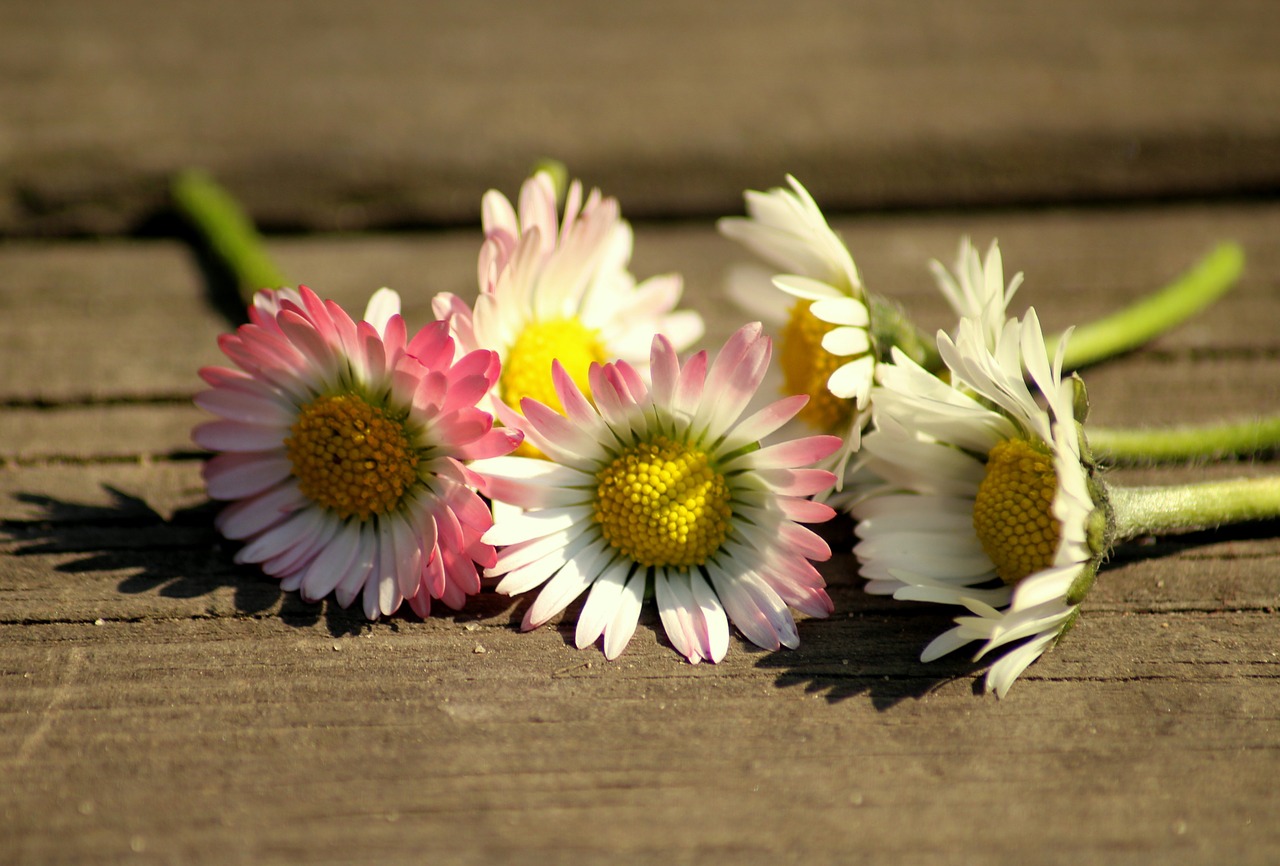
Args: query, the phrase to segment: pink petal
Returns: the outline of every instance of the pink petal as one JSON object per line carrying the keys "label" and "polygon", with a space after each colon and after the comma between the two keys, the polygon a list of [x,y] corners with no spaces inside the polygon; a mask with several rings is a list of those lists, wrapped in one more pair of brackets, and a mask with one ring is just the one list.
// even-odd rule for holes
{"label": "pink petal", "polygon": [[761,609],[755,597],[748,590],[743,580],[730,576],[716,565],[707,568],[718,597],[723,605],[730,620],[750,642],[767,650],[776,650],[781,646],[778,636],[769,616]]}
{"label": "pink petal", "polygon": [[524,436],[522,431],[505,428],[493,428],[488,432],[474,441],[455,449],[455,454],[458,459],[465,460],[476,460],[508,455],[523,442]]}
{"label": "pink petal", "polygon": [[721,453],[727,453],[751,443],[757,443],[778,430],[795,416],[808,403],[808,395],[796,395],[773,402],[742,421],[733,428],[720,448]]}
{"label": "pink petal", "polygon": [[[390,523],[390,531],[392,542],[392,552],[397,582],[401,595],[407,598],[412,597],[417,591],[423,553],[423,549],[420,538],[412,527],[407,522],[393,519]],[[431,534],[434,539],[434,523]]]}
{"label": "pink petal", "polygon": [[475,492],[469,489],[459,487],[453,489],[447,497],[447,506],[453,513],[462,528],[472,530],[477,538],[490,528],[493,522],[492,515],[489,508]]}
{"label": "pink petal", "polygon": [[811,530],[792,522],[784,522],[778,529],[778,540],[788,549],[810,560],[824,561],[830,558],[831,554],[830,548],[823,539]]}
{"label": "pink petal", "polygon": [[258,426],[235,421],[210,421],[198,425],[192,432],[192,438],[194,442],[204,448],[215,451],[234,452],[264,452],[284,448],[283,440],[288,435],[288,428],[283,426]]}
{"label": "pink petal", "polygon": [[419,381],[413,397],[413,405],[421,411],[430,409],[433,413],[438,411],[448,392],[448,378],[443,372],[433,370]]}
{"label": "pink petal", "polygon": [[460,447],[478,439],[492,429],[492,416],[479,410],[463,410],[437,419],[432,428],[432,435],[439,441],[453,447]]}
{"label": "pink petal", "polygon": [[290,405],[274,397],[254,394],[231,388],[216,388],[196,394],[194,401],[199,407],[228,420],[251,424],[289,426],[294,419],[296,410]]}
{"label": "pink petal", "polygon": [[557,361],[552,366],[553,386],[566,415],[574,425],[587,431],[590,435],[597,437],[604,432],[604,426],[598,412]]}
{"label": "pink petal", "polygon": [[807,499],[788,497],[779,497],[778,504],[784,514],[791,520],[802,523],[823,523],[835,517],[835,510],[826,504]]}
{"label": "pink petal", "polygon": [[357,337],[359,341],[361,357],[365,371],[365,382],[380,382],[385,379],[389,370],[389,359],[379,333],[370,323],[361,321],[357,326]]}
{"label": "pink petal", "polygon": [[638,404],[647,402],[649,398],[648,388],[640,374],[630,364],[623,360],[619,360],[612,365],[613,370],[617,373],[630,397],[631,402]]}
{"label": "pink petal", "polygon": [[828,435],[819,435],[784,442],[762,448],[731,460],[724,467],[729,471],[745,468],[756,470],[791,469],[809,466],[836,452],[843,445],[843,440],[839,437]]}
{"label": "pink petal", "polygon": [[452,382],[441,408],[441,412],[445,414],[465,408],[474,408],[489,391],[493,381],[484,375],[472,375]]}
{"label": "pink petal", "polygon": [[697,411],[702,399],[707,371],[708,359],[706,351],[700,351],[688,359],[681,369],[671,405],[672,411],[677,417],[692,419]]}
{"label": "pink petal", "polygon": [[282,454],[273,451],[265,453],[226,453],[217,455],[206,461],[201,469],[210,498],[228,500],[257,495],[289,476],[292,470],[289,460]]}
{"label": "pink petal", "polygon": [[497,378],[501,367],[496,353],[487,349],[481,349],[466,354],[448,369],[448,374],[451,386],[463,379],[474,376],[480,376],[488,379],[491,385]]}
{"label": "pink petal", "polygon": [[771,490],[779,494],[791,496],[812,496],[829,490],[835,483],[837,479],[836,475],[828,470],[801,468],[799,469],[773,469],[757,470],[753,472],[753,477],[764,484]]}
{"label": "pink petal", "polygon": [[664,335],[658,334],[653,338],[650,356],[650,376],[652,383],[653,404],[663,409],[671,408],[680,371],[678,357],[672,345]]}
{"label": "pink petal", "polygon": [[603,455],[603,449],[595,436],[589,431],[575,425],[566,417],[534,400],[527,400],[522,405],[527,423],[545,439],[556,444],[558,452],[568,451],[578,456],[594,459]]}
{"label": "pink petal", "polygon": [[420,587],[417,593],[407,599],[412,610],[420,617],[425,619],[430,615],[431,603],[431,597],[425,588]]}
{"label": "pink petal", "polygon": [[613,429],[626,431],[630,429],[627,407],[634,404],[629,402],[622,382],[612,372],[612,365],[597,365],[593,364],[589,371],[589,380],[594,401],[601,418]]}
{"label": "pink petal", "polygon": [[331,376],[336,373],[340,362],[337,347],[327,343],[310,322],[297,313],[290,311],[283,311],[278,318],[279,327],[288,338],[297,352],[306,359],[302,363],[324,376]]}
{"label": "pink petal", "polygon": [[754,368],[758,362],[758,356],[762,353],[766,355],[770,352],[770,345],[760,323],[756,322],[743,326],[730,337],[713,362],[707,376],[707,388],[713,393],[719,393],[732,381],[741,378],[740,368]]}
{"label": "pink petal", "polygon": [[215,527],[228,539],[246,539],[281,522],[291,513],[306,506],[309,502],[293,481],[287,481],[256,496],[237,501],[223,509],[215,519]]}
{"label": "pink petal", "polygon": [[406,348],[407,353],[417,358],[427,369],[440,370],[449,366],[454,358],[454,348],[452,339],[449,334],[449,327],[446,321],[437,320],[423,327],[410,341]]}

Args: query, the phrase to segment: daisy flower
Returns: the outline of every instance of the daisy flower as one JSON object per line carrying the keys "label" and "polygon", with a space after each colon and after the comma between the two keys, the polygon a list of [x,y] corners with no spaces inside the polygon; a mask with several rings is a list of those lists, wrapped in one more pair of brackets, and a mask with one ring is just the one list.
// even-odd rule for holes
{"label": "daisy flower", "polygon": [[[790,188],[745,192],[747,218],[722,218],[717,225],[723,234],[744,244],[772,265],[787,272],[772,277],[772,284],[782,292],[760,292],[760,282],[740,272],[729,288],[738,304],[778,326],[783,392],[808,394],[812,400],[798,418],[814,429],[843,436],[846,444],[830,464],[839,478],[835,491],[824,495],[825,500],[845,509],[858,499],[870,480],[850,457],[860,449],[861,436],[869,420],[876,366],[895,347],[935,370],[941,363],[901,311],[865,291],[849,249],[830,226],[808,191],[792,175],[787,177]],[[973,316],[998,328],[1004,322],[1005,305],[1021,281],[1020,273],[1005,287],[999,247],[993,243],[984,261],[964,238],[953,274],[934,261],[931,266],[944,297],[960,317]]]}
{"label": "daisy flower", "polygon": [[499,375],[496,354],[479,350],[457,359],[446,322],[433,322],[409,339],[395,293],[383,288],[371,298],[363,321],[356,323],[336,304],[303,287],[258,293],[248,323],[218,342],[236,368],[206,367],[199,374],[210,387],[196,396],[195,403],[220,418],[195,427],[193,441],[218,453],[205,464],[203,473],[210,497],[234,502],[217,516],[216,526],[225,537],[244,542],[235,561],[257,563],[287,591],[298,590],[306,601],[317,601],[332,592],[344,608],[360,596],[368,619],[394,613],[405,599],[419,615],[427,615],[433,598],[455,609],[480,588],[478,569],[495,563],[495,550],[480,537],[492,525],[489,511],[472,488],[475,478],[463,461],[507,454],[520,442],[518,432],[493,428],[492,417],[475,406]]}
{"label": "daisy flower", "polygon": [[811,563],[831,556],[827,543],[801,524],[830,519],[832,508],[804,498],[831,485],[832,473],[809,467],[841,446],[837,436],[818,435],[760,448],[758,442],[792,418],[808,400],[803,395],[780,400],[745,418],[740,417],[764,377],[772,347],[757,323],[735,333],[710,365],[704,351],[680,365],[673,343],[660,334],[651,342],[651,386],[625,361],[590,367],[588,397],[561,363],[554,365],[553,383],[563,415],[529,397],[522,402],[528,439],[551,460],[502,457],[476,464],[488,495],[523,509],[498,518],[483,540],[502,547],[488,575],[503,577],[496,590],[514,595],[544,585],[522,621],[525,631],[541,626],[585,592],[589,593],[577,621],[575,640],[580,649],[602,637],[605,656],[617,658],[633,635],[647,589],[654,592],[664,628],[675,649],[692,662],[721,660],[727,651],[731,621],[748,640],[766,649],[797,646],[799,638],[789,607],[819,618],[833,610],[823,579]]}
{"label": "daisy flower", "polygon": [[722,218],[717,225],[722,234],[741,243],[784,273],[772,277],[772,284],[784,294],[761,293],[750,282],[731,283],[731,293],[745,307],[769,321],[780,322],[779,359],[786,394],[808,394],[810,401],[798,417],[816,430],[846,435],[848,446],[842,460],[857,447],[874,378],[877,352],[871,332],[871,315],[860,278],[849,249],[829,225],[815,201],[798,180],[788,174],[789,189],[775,188],[767,192],[747,191],[744,195],[748,217]]}
{"label": "daisy flower", "polygon": [[956,339],[939,332],[938,349],[951,377],[945,382],[900,354],[880,368],[874,393],[875,427],[863,440],[868,468],[888,483],[889,490],[853,505],[858,541],[855,550],[868,591],[904,599],[966,606],[972,614],[929,644],[921,658],[927,662],[975,640],[984,641],[978,657],[1018,641],[1025,641],[998,659],[986,675],[987,688],[1003,697],[1016,678],[1070,626],[1102,556],[1107,509],[1095,505],[1092,463],[1082,452],[1075,380],[1061,378],[1063,343],[1051,363],[1034,309],[1022,321],[1010,320],[993,336],[988,319],[963,318]]}
{"label": "daisy flower", "polygon": [[[1004,650],[986,673],[986,689],[1004,697],[1016,678],[1072,626],[1103,559],[1117,543],[1143,536],[1179,533],[1280,515],[1280,478],[1248,478],[1173,486],[1121,488],[1105,481],[1083,429],[1089,403],[1080,377],[1062,378],[1071,330],[1063,334],[1051,359],[1034,308],[1022,320],[1008,319],[1005,311],[1022,275],[1004,285],[998,247],[994,243],[983,261],[965,242],[953,275],[935,265],[940,287],[955,308],[966,311],[954,339],[940,331],[937,348],[946,373],[941,377],[894,348],[891,363],[879,365],[873,396],[874,429],[864,438],[862,466],[883,482],[852,506],[858,540],[855,550],[868,591],[901,599],[964,606],[970,613],[924,648],[921,659],[928,662],[974,641],[982,641],[977,657]],[[1170,447],[1195,453],[1224,441],[1217,428],[1146,433],[1143,447],[1148,454]],[[1221,282],[1221,273],[1193,280],[1210,287]]]}
{"label": "daisy flower", "polygon": [[522,185],[517,209],[500,192],[489,190],[481,203],[485,240],[478,261],[479,295],[473,308],[453,294],[440,294],[432,302],[437,318],[448,319],[461,350],[488,348],[498,352],[503,372],[491,391],[494,401],[517,410],[526,396],[559,410],[559,401],[551,380],[551,361],[558,360],[579,388],[587,388],[587,372],[592,364],[622,359],[644,373],[652,336],[663,332],[680,351],[692,345],[703,333],[703,322],[696,312],[675,310],[683,288],[679,275],[656,276],[638,284],[628,269],[633,243],[631,227],[621,218],[618,202],[593,190],[584,201],[581,183],[573,180],[568,189],[562,218],[558,219],[555,188],[550,174],[540,171]]}

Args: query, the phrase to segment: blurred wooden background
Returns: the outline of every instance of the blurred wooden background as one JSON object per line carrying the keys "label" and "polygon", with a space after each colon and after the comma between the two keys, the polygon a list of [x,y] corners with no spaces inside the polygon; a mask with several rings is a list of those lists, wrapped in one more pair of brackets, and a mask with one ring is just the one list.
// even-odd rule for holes
{"label": "blurred wooden background", "polygon": [[[460,614],[368,624],[331,604],[306,605],[254,571],[238,568],[211,529],[190,432],[199,365],[219,362],[220,297],[168,209],[166,183],[177,169],[206,167],[247,204],[287,274],[353,306],[382,284],[402,291],[411,324],[424,322],[435,291],[473,294],[480,194],[491,186],[512,195],[535,160],[551,156],[619,200],[636,227],[635,273],[682,272],[713,347],[743,321],[721,296],[726,271],[745,256],[713,231],[715,217],[742,212],[741,193],[797,174],[834,218],[872,289],[897,297],[925,324],[946,324],[924,262],[952,258],[958,237],[1000,238],[1008,269],[1027,272],[1018,306],[1034,303],[1049,329],[1096,316],[1162,284],[1221,239],[1239,239],[1249,257],[1244,281],[1212,310],[1141,351],[1086,373],[1099,424],[1166,423],[1275,412],[1280,382],[1280,8],[1271,2],[684,3],[196,2],[0,0],[0,732],[0,862],[649,863],[1272,863],[1280,861],[1280,567],[1274,522],[1119,550],[1086,603],[1082,623],[999,701],[973,692],[978,666],[961,658],[920,665],[917,652],[949,622],[944,612],[865,596],[846,552],[826,566],[837,614],[801,624],[801,649],[767,655],[736,639],[722,665],[690,667],[666,643],[651,613],[619,661],[572,648],[570,624],[517,634],[524,601],[481,595]],[[1278,471],[1274,461],[1125,471],[1126,480],[1159,482]]]}

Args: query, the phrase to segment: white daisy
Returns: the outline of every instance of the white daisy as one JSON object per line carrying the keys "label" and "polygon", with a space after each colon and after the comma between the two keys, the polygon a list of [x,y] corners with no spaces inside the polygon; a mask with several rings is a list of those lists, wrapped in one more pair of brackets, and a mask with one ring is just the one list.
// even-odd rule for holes
{"label": "white daisy", "polygon": [[876,354],[870,330],[870,316],[861,280],[849,250],[830,226],[810,194],[793,176],[786,177],[791,189],[775,188],[767,192],[749,191],[744,194],[748,216],[724,218],[717,223],[722,234],[743,244],[783,272],[773,277],[771,282],[786,295],[761,294],[751,281],[730,283],[730,289],[741,305],[779,324],[779,364],[784,380],[783,393],[808,395],[811,400],[799,417],[815,429],[847,436],[849,445],[841,459],[842,464],[857,446],[874,377]]}
{"label": "white daisy", "polygon": [[615,658],[633,635],[647,588],[654,590],[665,631],[676,649],[692,662],[721,660],[727,650],[730,620],[750,641],[768,649],[797,646],[799,638],[789,607],[813,616],[825,616],[833,609],[823,579],[809,560],[826,560],[831,553],[820,537],[799,524],[830,519],[833,509],[805,498],[833,483],[831,472],[807,468],[841,446],[837,436],[818,435],[761,448],[758,441],[789,421],[807,401],[803,395],[780,400],[739,421],[766,372],[772,346],[757,323],[737,331],[710,365],[703,351],[681,366],[674,345],[660,334],[652,342],[650,387],[626,361],[590,367],[590,400],[558,362],[552,378],[564,415],[528,397],[523,402],[527,437],[550,461],[508,456],[476,464],[487,495],[525,510],[501,514],[484,540],[503,547],[488,574],[503,576],[497,591],[515,595],[546,583],[524,617],[523,629],[538,628],[589,589],[588,598],[577,621],[576,644],[583,648],[603,636],[605,656]]}
{"label": "white daisy", "polygon": [[979,255],[968,237],[963,237],[960,242],[953,273],[936,260],[930,261],[930,267],[940,290],[958,319],[972,319],[978,321],[986,346],[993,348],[1007,320],[1007,307],[1023,281],[1023,274],[1019,271],[1005,285],[1001,252],[997,240],[992,241],[984,258]]}
{"label": "white daisy", "polygon": [[452,294],[439,294],[432,303],[437,317],[449,320],[461,350],[492,349],[499,354],[503,371],[491,394],[494,399],[517,411],[526,396],[558,409],[558,399],[551,381],[551,362],[557,359],[581,389],[587,386],[587,372],[592,364],[624,359],[643,372],[653,336],[663,332],[680,351],[692,345],[703,333],[703,322],[696,312],[675,310],[683,288],[679,275],[656,276],[638,284],[628,269],[633,243],[631,227],[621,219],[618,202],[593,190],[584,201],[580,181],[569,184],[562,218],[558,220],[554,184],[549,173],[539,172],[523,184],[516,209],[499,191],[489,191],[483,199],[482,212],[485,241],[478,260],[480,292],[473,308]]}
{"label": "white daisy", "polygon": [[[975,640],[984,640],[978,657],[1015,641],[1027,640],[994,662],[986,677],[987,688],[1003,696],[1020,673],[1069,627],[1092,580],[1103,548],[1106,509],[1095,507],[1090,465],[1082,455],[1075,406],[1075,380],[1061,380],[1063,344],[1051,364],[1035,310],[1029,310],[1024,321],[1011,320],[993,334],[989,316],[962,319],[956,340],[940,332],[937,346],[951,377],[948,383],[896,352],[893,364],[881,365],[873,394],[875,429],[863,439],[868,468],[887,481],[891,491],[867,497],[853,507],[859,541],[855,548],[868,591],[903,599],[963,605],[973,613],[927,646],[921,658],[929,661]],[[990,280],[971,271],[970,288]]]}

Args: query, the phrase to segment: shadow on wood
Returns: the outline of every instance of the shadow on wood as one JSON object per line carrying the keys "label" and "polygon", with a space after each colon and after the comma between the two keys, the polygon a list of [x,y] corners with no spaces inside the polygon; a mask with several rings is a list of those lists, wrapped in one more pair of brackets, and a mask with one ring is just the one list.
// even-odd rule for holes
{"label": "shadow on wood", "polygon": [[278,583],[255,569],[234,564],[225,545],[211,524],[219,504],[208,502],[178,510],[167,520],[142,499],[104,484],[111,501],[106,505],[87,505],[34,494],[17,494],[14,498],[44,510],[43,520],[3,522],[0,532],[18,543],[12,555],[72,554],[77,557],[54,565],[55,572],[76,576],[101,572],[129,572],[117,587],[124,594],[156,593],[163,598],[190,599],[209,595],[227,587],[233,591],[236,611],[249,616],[276,614],[284,623],[301,628],[310,627],[323,618],[332,636],[356,635],[370,624],[356,611],[345,611],[329,600],[318,605],[304,602],[296,594],[280,592]]}

